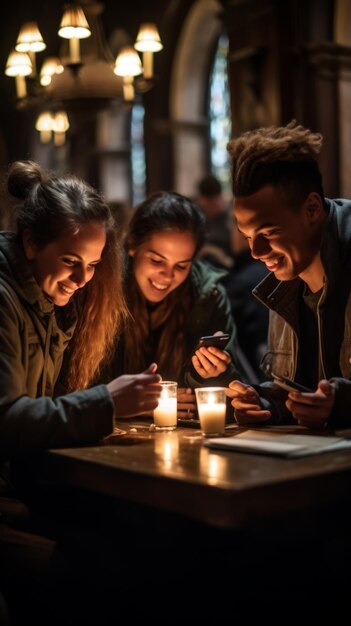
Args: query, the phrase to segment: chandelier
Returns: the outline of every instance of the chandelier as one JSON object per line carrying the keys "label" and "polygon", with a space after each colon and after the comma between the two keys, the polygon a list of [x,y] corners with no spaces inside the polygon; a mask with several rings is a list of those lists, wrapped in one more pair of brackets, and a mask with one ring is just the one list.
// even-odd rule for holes
{"label": "chandelier", "polygon": [[16,106],[20,109],[35,105],[40,111],[35,127],[39,131],[42,142],[49,142],[53,136],[56,146],[65,142],[65,134],[70,127],[69,114],[74,111],[79,113],[88,107],[97,110],[113,100],[132,104],[139,95],[151,89],[154,83],[153,55],[163,48],[156,25],[152,23],[141,24],[134,45],[122,45],[115,59],[105,39],[100,18],[103,8],[101,3],[88,0],[83,0],[65,6],[61,22],[58,29],[58,36],[63,39],[59,57],[49,56],[42,61],[40,70],[37,69],[37,55],[47,48],[36,22],[28,22],[21,27],[16,43],[7,60],[5,71],[6,75],[15,78],[16,86]]}

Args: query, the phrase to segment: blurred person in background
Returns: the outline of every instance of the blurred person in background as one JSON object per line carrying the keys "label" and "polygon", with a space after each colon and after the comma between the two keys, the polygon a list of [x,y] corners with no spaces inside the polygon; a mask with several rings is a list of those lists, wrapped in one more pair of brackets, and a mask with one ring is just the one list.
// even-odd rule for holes
{"label": "blurred person in background", "polygon": [[198,182],[196,194],[194,199],[203,212],[206,219],[206,231],[205,240],[197,255],[197,257],[208,261],[216,267],[228,269],[233,266],[231,235],[231,224],[232,218],[229,205],[224,196],[222,186],[219,180],[211,174],[208,174]]}
{"label": "blurred person in background", "polygon": [[268,311],[254,295],[252,291],[256,286],[268,273],[267,267],[259,261],[253,258],[247,241],[238,230],[234,217],[232,227],[232,245],[233,265],[231,269],[224,277],[222,282],[225,287],[231,303],[233,317],[236,321],[239,344],[252,370],[252,382],[264,381],[266,377],[260,366],[267,347],[269,315]]}

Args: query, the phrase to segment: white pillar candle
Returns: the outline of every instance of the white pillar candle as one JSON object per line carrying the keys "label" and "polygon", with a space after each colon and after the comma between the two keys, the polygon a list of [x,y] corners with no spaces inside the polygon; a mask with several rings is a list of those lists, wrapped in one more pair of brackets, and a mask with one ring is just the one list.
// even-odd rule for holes
{"label": "white pillar candle", "polygon": [[177,424],[177,383],[172,381],[161,381],[160,384],[162,387],[161,395],[158,402],[158,406],[154,410],[154,422],[156,429],[170,430],[176,428]]}
{"label": "white pillar candle", "polygon": [[206,403],[198,403],[198,410],[200,421],[201,428],[204,434],[219,434],[224,432],[226,409],[226,404],[222,403],[213,403],[210,402]]}
{"label": "white pillar candle", "polygon": [[162,396],[159,400],[158,407],[154,411],[154,422],[156,426],[175,426],[177,421],[177,398],[162,398]]}
{"label": "white pillar candle", "polygon": [[195,390],[200,424],[203,434],[209,436],[222,434],[224,433],[226,412],[226,399],[225,388],[196,388]]}

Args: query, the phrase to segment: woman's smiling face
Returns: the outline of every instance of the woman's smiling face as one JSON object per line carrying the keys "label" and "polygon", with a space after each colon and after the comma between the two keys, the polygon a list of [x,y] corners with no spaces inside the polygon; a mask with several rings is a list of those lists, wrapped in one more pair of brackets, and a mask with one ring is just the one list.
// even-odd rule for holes
{"label": "woman's smiling face", "polygon": [[137,247],[129,249],[129,255],[134,257],[134,276],[141,291],[146,300],[155,303],[162,301],[167,295],[181,285],[189,274],[196,247],[194,236],[190,231],[181,232],[177,231],[163,231],[153,233],[148,240]]}
{"label": "woman's smiling face", "polygon": [[24,234],[23,243],[26,256],[31,264],[34,277],[45,294],[55,305],[60,306],[66,305],[74,293],[93,278],[96,266],[99,262],[106,242],[106,233],[104,224],[96,223],[81,227],[77,233],[66,233],[58,239],[48,244],[44,248],[38,249],[31,239],[29,234]]}

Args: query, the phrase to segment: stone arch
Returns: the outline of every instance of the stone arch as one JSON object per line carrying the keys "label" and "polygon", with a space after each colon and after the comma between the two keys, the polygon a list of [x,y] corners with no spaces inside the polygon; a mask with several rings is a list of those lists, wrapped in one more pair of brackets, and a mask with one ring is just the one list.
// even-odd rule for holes
{"label": "stone arch", "polygon": [[221,21],[219,15],[222,5],[216,0],[197,0],[189,12],[179,38],[171,80],[170,97],[170,115],[174,132],[174,154],[175,188],[179,192],[189,196],[193,195],[197,181],[202,177],[207,167],[207,153],[208,149],[207,136],[207,121],[204,104],[208,86],[208,72],[215,43],[221,31]]}

